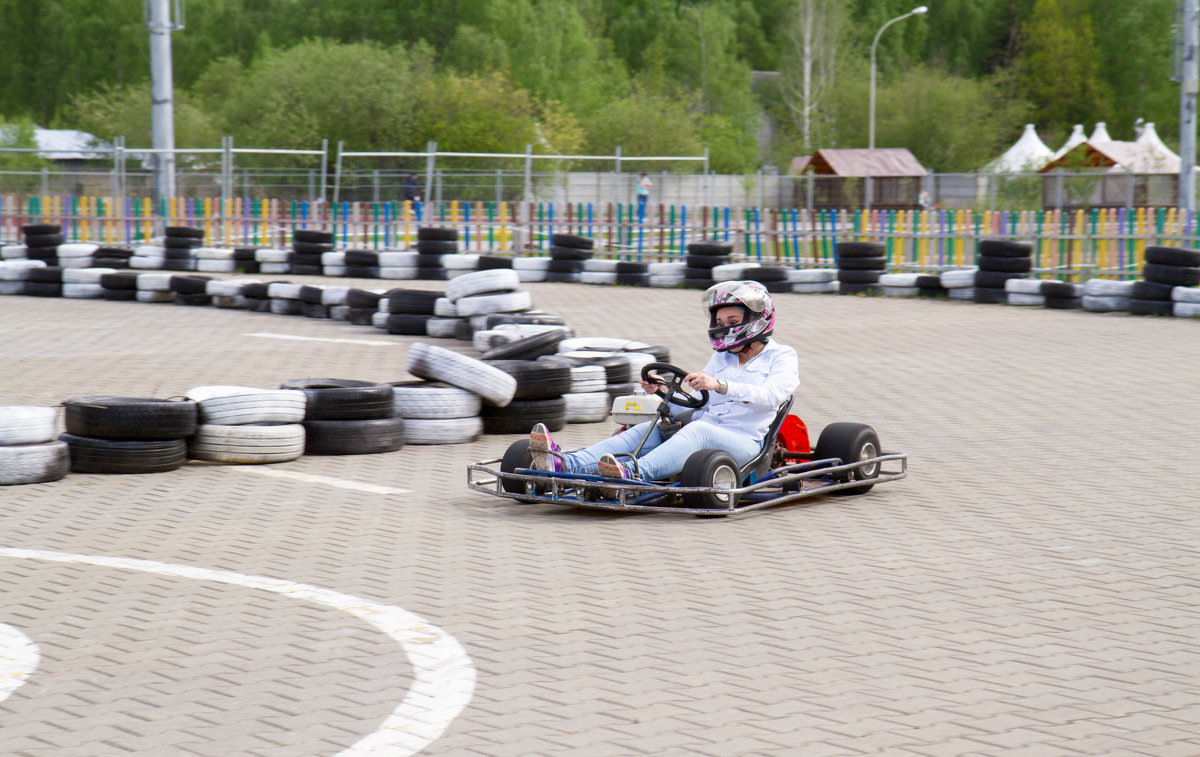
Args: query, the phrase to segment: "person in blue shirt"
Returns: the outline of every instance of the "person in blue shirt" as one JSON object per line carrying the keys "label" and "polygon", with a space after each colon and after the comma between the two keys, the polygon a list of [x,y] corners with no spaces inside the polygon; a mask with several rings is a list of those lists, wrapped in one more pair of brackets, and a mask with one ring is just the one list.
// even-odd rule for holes
{"label": "person in blue shirt", "polygon": [[[685,375],[683,382],[694,390],[709,390],[709,402],[694,413],[690,421],[666,439],[654,421],[645,422],[579,451],[563,453],[543,424],[537,424],[531,432],[529,448],[533,468],[550,471],[596,474],[627,479],[656,480],[678,475],[691,453],[704,449],[721,449],[732,455],[739,465],[745,465],[757,455],[780,404],[799,386],[798,357],[794,349],[771,340],[775,321],[774,301],[764,287],[756,281],[732,281],[715,284],[705,292],[702,301],[710,319],[708,333],[715,353],[702,370]],[[639,454],[636,470],[629,458],[652,424],[651,432]],[[643,381],[642,388],[650,394],[656,385]]]}

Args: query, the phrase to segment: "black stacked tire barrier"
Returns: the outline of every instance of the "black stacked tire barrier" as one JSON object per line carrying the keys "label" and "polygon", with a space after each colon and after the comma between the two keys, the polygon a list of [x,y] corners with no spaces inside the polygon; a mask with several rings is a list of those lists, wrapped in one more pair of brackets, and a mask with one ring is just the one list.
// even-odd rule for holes
{"label": "black stacked tire barrier", "polygon": [[102,298],[111,301],[136,301],[137,287],[137,273],[130,271],[128,272],[117,272],[103,274],[100,278],[100,284],[102,288]]}
{"label": "black stacked tire barrier", "polygon": [[404,420],[396,416],[392,385],[364,381],[326,378],[307,378],[285,381],[280,389],[298,389],[307,396],[303,425],[305,429],[305,454],[335,455],[374,454],[398,450],[404,445]]}
{"label": "black stacked tire barrier", "polygon": [[109,246],[99,246],[94,254],[92,265],[96,267],[119,269],[126,269],[130,268],[129,261],[133,254],[132,250],[125,248]]}
{"label": "black stacked tire barrier", "polygon": [[512,376],[517,382],[517,389],[511,402],[506,407],[483,406],[481,413],[484,434],[528,433],[536,423],[544,423],[550,431],[562,430],[566,423],[566,401],[562,396],[571,390],[571,370],[569,366],[529,360],[487,360],[488,364],[499,369]]}
{"label": "black stacked tire barrier", "polygon": [[886,249],[883,244],[868,242],[838,242],[835,247],[835,255],[838,272],[839,290],[840,294],[881,293],[878,283],[879,278],[887,269]]}
{"label": "black stacked tire barrier", "polygon": [[732,252],[732,245],[725,243],[707,241],[688,243],[685,260],[686,264],[684,271],[684,284],[685,288],[706,289],[713,284],[712,269],[717,266],[729,263]]}
{"label": "black stacked tire barrier", "polygon": [[329,232],[307,229],[296,229],[293,233],[292,249],[289,259],[289,268],[291,273],[298,275],[323,275],[322,253],[333,251],[333,234]]}
{"label": "black stacked tire barrier", "polygon": [[195,269],[194,249],[203,246],[204,233],[202,229],[185,226],[168,226],[165,230],[165,236],[163,241],[164,253],[164,260],[162,266],[164,270],[181,271],[189,271]]}
{"label": "black stacked tire barrier", "polygon": [[1200,285],[1200,251],[1181,248],[1158,246],[1148,246],[1145,251],[1145,262],[1143,268],[1143,280],[1134,284],[1130,295],[1129,312],[1134,315],[1173,315],[1172,291],[1176,286],[1191,287]]}
{"label": "black stacked tire barrier", "polygon": [[70,449],[71,468],[72,472],[132,474],[164,472],[178,469],[187,460],[187,439],[196,432],[198,421],[197,405],[193,401],[101,396],[73,398],[64,403],[66,432],[59,437]]}
{"label": "black stacked tire barrier", "polygon": [[65,242],[60,224],[27,224],[22,226],[22,232],[26,248],[26,258],[33,260],[39,260],[46,262],[47,266],[58,266],[57,247]]}
{"label": "black stacked tire barrier", "polygon": [[425,290],[394,288],[387,292],[387,314],[386,329],[388,333],[399,335],[420,336],[427,334],[427,322],[434,316],[437,300],[444,296],[443,292]]}
{"label": "black stacked tire barrier", "polygon": [[1042,281],[1039,289],[1045,300],[1045,307],[1049,309],[1081,309],[1082,286],[1068,282],[1050,281]]}
{"label": "black stacked tire barrier", "polygon": [[261,272],[260,264],[255,257],[256,248],[244,247],[234,249],[235,272],[248,274]]}
{"label": "black stacked tire barrier", "polygon": [[578,282],[584,269],[584,263],[594,255],[594,240],[586,237],[568,234],[552,234],[549,252],[551,259],[547,266],[546,281],[555,282]]}
{"label": "black stacked tire barrier", "polygon": [[30,296],[51,297],[62,297],[62,267],[48,265],[44,267],[30,269],[27,273],[27,277],[24,283],[23,293]]}
{"label": "black stacked tire barrier", "polygon": [[447,280],[447,273],[442,264],[443,255],[458,253],[458,233],[457,229],[438,227],[418,227],[416,249],[418,254],[416,279],[425,280]]}
{"label": "black stacked tire barrier", "polygon": [[767,266],[748,268],[741,273],[740,278],[744,280],[752,280],[763,284],[767,291],[773,293],[788,292],[792,291],[791,284],[788,280],[787,268]]}
{"label": "black stacked tire barrier", "polygon": [[1013,278],[1027,278],[1032,268],[1032,246],[1027,243],[1004,240],[981,240],[978,244],[978,270],[976,274],[974,298],[975,303],[1007,303],[1006,281]]}

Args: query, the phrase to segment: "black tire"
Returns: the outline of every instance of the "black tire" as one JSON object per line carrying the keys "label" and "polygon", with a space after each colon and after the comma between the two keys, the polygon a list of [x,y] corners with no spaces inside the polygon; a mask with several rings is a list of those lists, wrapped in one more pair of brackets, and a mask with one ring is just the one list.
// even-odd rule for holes
{"label": "black tire", "polygon": [[[518,469],[529,469],[532,465],[532,456],[528,449],[530,441],[527,437],[514,441],[507,449],[502,457],[501,464],[501,471],[507,473],[513,473]],[[501,484],[502,488],[508,493],[526,493],[525,482],[502,479]]]}
{"label": "black tire", "polygon": [[293,252],[290,256],[289,263],[294,266],[307,266],[320,267],[323,265],[322,260],[322,254]]}
{"label": "black tire", "polygon": [[563,283],[578,283],[580,278],[580,273],[573,273],[548,271],[544,279],[546,282]]}
{"label": "black tire", "polygon": [[879,270],[875,270],[839,269],[837,276],[839,282],[853,284],[872,284],[877,282],[881,274]]}
{"label": "black tire", "polygon": [[293,389],[303,391],[307,398],[304,420],[367,420],[391,418],[394,414],[393,389],[390,384],[380,384],[364,381],[329,378],[305,378],[285,381],[281,384],[280,389]]}
{"label": "black tire", "polygon": [[857,270],[880,271],[886,270],[887,266],[887,259],[883,256],[873,256],[869,257],[839,257],[836,262],[838,270]]}
{"label": "black tire", "polygon": [[427,321],[434,316],[423,314],[397,313],[388,315],[386,323],[386,330],[390,335],[421,336],[427,334]]}
{"label": "black tire", "polygon": [[508,257],[493,255],[480,255],[477,260],[477,270],[512,269],[512,258]]}
{"label": "black tire", "polygon": [[395,288],[387,292],[388,302],[388,312],[392,314],[411,314],[434,315],[436,301],[445,295],[440,291]]}
{"label": "black tire", "polygon": [[456,242],[452,241],[428,240],[424,240],[416,242],[416,251],[422,255],[436,255],[453,254],[458,252],[458,246]]}
{"label": "black tire", "polygon": [[1171,285],[1144,281],[1136,281],[1132,287],[1130,295],[1132,299],[1143,300],[1170,301],[1172,297],[1172,291],[1175,287]]}
{"label": "black tire", "polygon": [[38,235],[28,235],[25,239],[25,245],[31,249],[39,249],[56,248],[65,242],[65,237],[61,234],[42,234]]}
{"label": "black tire", "polygon": [[305,431],[305,454],[332,455],[377,454],[400,450],[404,444],[404,419],[396,417],[349,420],[306,420],[303,424]]}
{"label": "black tire", "polygon": [[131,439],[114,440],[64,433],[58,439],[67,443],[70,451],[71,471],[79,473],[133,474],[167,472],[181,467],[187,460],[187,439],[157,440]]}
{"label": "black tire", "polygon": [[1174,303],[1170,301],[1142,299],[1131,298],[1129,302],[1128,312],[1133,315],[1172,315],[1172,307]]}
{"label": "black tire", "polygon": [[513,400],[508,406],[501,408],[485,405],[481,411],[484,433],[493,434],[528,434],[534,425],[542,422],[551,432],[561,430],[566,426],[567,401],[560,396],[551,398]]}
{"label": "black tire", "polygon": [[175,237],[169,236],[164,238],[163,245],[164,249],[178,249],[189,250],[203,246],[203,240],[195,237]]}
{"label": "black tire", "polygon": [[1157,283],[1191,287],[1200,284],[1200,268],[1149,263],[1145,263],[1143,270],[1143,278],[1147,281]]}
{"label": "black tire", "polygon": [[1047,309],[1080,309],[1082,306],[1080,297],[1056,297],[1046,295],[1044,304]]}
{"label": "black tire", "polygon": [[1032,246],[1028,243],[1018,242],[1007,240],[981,240],[978,244],[978,252],[981,256],[1015,258],[1030,257],[1032,253]]}
{"label": "black tire", "polygon": [[998,288],[992,287],[976,286],[974,290],[974,296],[973,301],[982,304],[1007,304],[1007,291],[1002,287]]}
{"label": "black tire", "polygon": [[165,234],[167,237],[203,239],[205,235],[204,229],[187,226],[167,226],[165,229]]}
{"label": "black tire", "polygon": [[22,289],[23,293],[28,296],[45,297],[61,297],[62,293],[62,283],[57,283],[29,281],[25,281]]}
{"label": "black tire", "polygon": [[290,269],[291,274],[300,275],[316,276],[323,275],[323,270],[322,266],[305,265],[293,264]]}
{"label": "black tire", "polygon": [[122,258],[105,258],[97,257],[93,259],[93,266],[101,268],[126,269],[130,268],[128,259]]}
{"label": "black tire", "polygon": [[115,439],[180,439],[194,434],[198,423],[198,405],[190,400],[172,400],[103,396],[89,396],[70,399],[64,402],[66,432],[82,436]]}
{"label": "black tire", "polygon": [[307,229],[297,229],[293,231],[293,242],[300,242],[330,245],[334,240],[332,232]]}
{"label": "black tire", "polygon": [[689,252],[685,258],[686,265],[688,269],[703,269],[708,270],[718,265],[722,265],[729,262],[729,255],[725,254],[697,254]]}
{"label": "black tire", "polygon": [[424,267],[419,267],[417,270],[416,278],[420,280],[439,281],[444,281],[448,279],[447,273],[444,268]]}
{"label": "black tire", "polygon": [[344,265],[348,267],[351,266],[379,266],[379,256],[377,252],[365,250],[353,250],[346,250],[344,254]]}
{"label": "black tire", "polygon": [[943,289],[941,282],[940,277],[936,275],[921,275],[916,278],[915,285],[920,288],[930,288]]}
{"label": "black tire", "polygon": [[684,288],[704,290],[709,288],[715,283],[711,277],[704,278],[690,277],[685,277],[683,281]]}
{"label": "black tire", "polygon": [[319,256],[326,252],[331,252],[334,247],[330,244],[326,244],[298,241],[294,241],[292,245],[292,249],[294,253]]}
{"label": "black tire", "polygon": [[343,275],[349,278],[379,278],[379,272],[380,270],[378,266],[346,266]]}
{"label": "black tire", "polygon": [[53,224],[36,223],[32,224],[26,224],[21,226],[21,232],[24,237],[52,234],[60,234],[62,230],[61,224]]}
{"label": "black tire", "polygon": [[26,273],[27,278],[27,282],[39,282],[61,284],[63,268],[56,266],[47,266],[45,267],[28,269]]}
{"label": "black tire", "polygon": [[710,283],[715,283],[712,278],[712,272],[710,268],[701,268],[685,267],[684,272],[684,279],[706,280]]}
{"label": "black tire", "polygon": [[1010,257],[980,256],[978,263],[980,270],[998,272],[1008,272],[1027,273],[1032,269],[1032,259],[1024,257]]}
{"label": "black tire", "polygon": [[48,248],[27,248],[26,253],[26,258],[32,260],[41,260],[51,266],[58,266],[57,247],[50,247]]}
{"label": "black tire", "polygon": [[458,240],[458,229],[437,227],[420,227],[417,231],[417,235],[418,241],[445,241],[454,242]]}
{"label": "black tire", "polygon": [[300,295],[299,299],[304,303],[321,305],[324,291],[323,287],[316,286],[302,285],[300,291]]}
{"label": "black tire", "polygon": [[617,273],[615,284],[623,286],[633,286],[646,287],[650,285],[650,274],[646,273]]}
{"label": "black tire", "polygon": [[191,248],[187,249],[165,248],[163,257],[167,261],[182,261],[191,262],[194,258]]}
{"label": "black tire", "polygon": [[383,295],[379,293],[372,292],[357,288],[350,288],[347,293],[346,303],[348,307],[355,308],[362,308],[376,310]]}
{"label": "black tire", "polygon": [[594,250],[594,240],[590,238],[576,235],[566,234],[551,234],[551,245],[554,247],[560,247],[590,250]]}
{"label": "black tire", "polygon": [[939,286],[937,287],[918,287],[918,297],[932,298],[947,297],[947,290]]}
{"label": "black tire", "polygon": [[549,252],[552,259],[563,260],[576,260],[580,261],[589,259],[593,257],[593,252],[589,249],[570,247],[551,246]]}
{"label": "black tire", "polygon": [[551,259],[547,264],[546,272],[555,273],[565,273],[576,274],[581,273],[584,269],[584,261],[569,259]]}
{"label": "black tire", "polygon": [[170,283],[170,291],[181,294],[205,294],[208,281],[212,280],[212,277],[205,276],[181,275],[171,276]]}
{"label": "black tire", "polygon": [[786,281],[781,281],[761,282],[768,293],[790,293],[792,290],[792,283],[785,280]]}
{"label": "black tire", "polygon": [[1026,274],[1016,273],[1005,273],[1001,272],[980,270],[976,272],[975,281],[976,288],[998,288],[1003,290],[1007,280],[1015,278],[1027,278]]}
{"label": "black tire", "polygon": [[787,278],[787,272],[785,268],[771,267],[758,267],[745,269],[742,273],[741,278],[745,280],[752,280],[764,284],[778,282],[786,282]]}
{"label": "black tire", "polygon": [[[684,487],[707,487],[736,488],[741,485],[740,469],[733,457],[723,450],[707,449],[692,453],[688,458],[680,474],[680,485]],[[685,507],[700,509],[727,510],[737,505],[737,495],[731,494],[724,495],[708,492],[694,492],[682,494]]]}
{"label": "black tire", "polygon": [[377,308],[349,308],[347,315],[347,322],[353,325],[366,326],[372,326],[374,313],[378,312]]}
{"label": "black tire", "polygon": [[1145,262],[1162,265],[1170,265],[1190,267],[1200,267],[1200,251],[1181,248],[1158,246],[1147,246],[1144,254]]}
{"label": "black tire", "polygon": [[107,301],[137,301],[137,290],[104,289],[102,293],[102,298]]}
{"label": "black tire", "polygon": [[243,285],[241,289],[241,294],[247,298],[258,299],[269,299],[269,283],[254,282]]}
{"label": "black tire", "polygon": [[648,263],[629,261],[618,261],[615,267],[616,274],[643,274],[648,272]]}
{"label": "black tire", "polygon": [[859,294],[870,295],[875,295],[882,294],[882,290],[877,283],[851,282],[840,282],[838,293],[845,295],[855,295]]}
{"label": "black tire", "polygon": [[884,245],[880,243],[868,242],[840,242],[835,245],[835,257],[839,259],[845,257],[845,258],[856,257],[882,257],[886,255],[886,249]]}
{"label": "black tire", "polygon": [[1078,299],[1078,293],[1074,284],[1066,282],[1054,281],[1043,281],[1040,286],[1040,293],[1046,297],[1065,298],[1071,298]]}
{"label": "black tire", "polygon": [[481,355],[481,359],[486,361],[501,360],[534,360],[541,356],[555,353],[557,346],[565,336],[565,332],[559,328],[512,341],[503,345],[488,350]]}
{"label": "black tire", "polygon": [[571,391],[571,367],[532,360],[524,360],[484,359],[487,363],[514,377],[517,381],[517,388],[513,400],[536,400],[558,398]]}
{"label": "black tire", "polygon": [[687,244],[687,254],[723,256],[727,257],[732,254],[732,244],[721,242],[696,242]]}
{"label": "black tire", "polygon": [[[844,464],[880,456],[881,450],[878,435],[869,425],[856,423],[839,422],[830,424],[821,431],[812,459],[817,460],[836,458],[842,460]],[[868,466],[856,468],[833,474],[833,479],[838,482],[871,480],[878,477],[880,468],[878,462]],[[830,493],[837,495],[852,495],[864,493],[871,489],[873,484]]]}

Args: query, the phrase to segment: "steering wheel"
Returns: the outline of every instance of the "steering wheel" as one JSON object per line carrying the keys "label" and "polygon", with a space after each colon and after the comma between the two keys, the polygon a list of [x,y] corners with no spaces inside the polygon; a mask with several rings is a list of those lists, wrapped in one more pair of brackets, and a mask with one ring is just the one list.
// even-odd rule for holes
{"label": "steering wheel", "polygon": [[683,378],[690,373],[673,365],[660,362],[654,362],[644,365],[641,369],[641,380],[651,382],[651,373],[656,371],[672,375],[669,381],[655,376],[654,381],[659,384],[659,388],[653,393],[670,403],[693,409],[703,407],[708,401],[710,393],[706,390],[700,390],[700,395],[696,396],[686,393],[682,390]]}

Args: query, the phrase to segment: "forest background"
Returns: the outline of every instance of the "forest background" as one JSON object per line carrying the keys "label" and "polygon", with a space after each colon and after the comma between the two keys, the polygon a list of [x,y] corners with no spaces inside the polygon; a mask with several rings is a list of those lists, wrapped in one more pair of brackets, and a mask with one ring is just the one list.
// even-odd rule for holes
{"label": "forest background", "polygon": [[[1000,154],[1031,121],[1052,149],[1064,141],[1073,124],[1105,121],[1114,139],[1132,139],[1135,118],[1154,122],[1167,144],[1177,143],[1180,86],[1172,80],[1176,10],[1174,0],[508,0],[194,0],[186,3],[186,29],[173,35],[177,146],[218,147],[222,135],[232,135],[239,147],[318,148],[325,137],[352,150],[422,150],[430,139],[443,151],[524,152],[527,143],[542,154],[609,154],[620,144],[625,155],[699,155],[707,146],[715,173],[749,173],[771,164],[786,172],[792,157],[820,148],[867,146],[869,46],[880,25],[926,1],[930,12],[891,26],[878,43],[876,146],[907,147],[933,172],[971,172]],[[0,17],[10,31],[0,52],[0,146],[32,146],[32,125],[80,129],[105,139],[124,135],[128,147],[150,147],[149,55],[142,3],[137,0],[0,0]]]}

